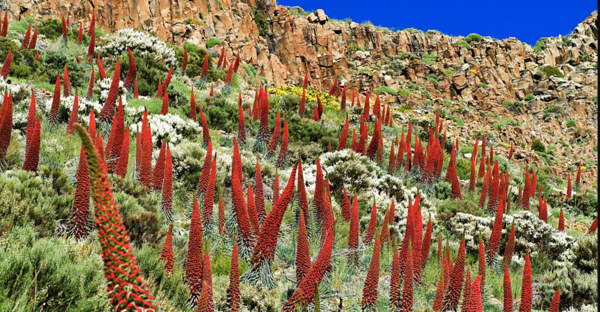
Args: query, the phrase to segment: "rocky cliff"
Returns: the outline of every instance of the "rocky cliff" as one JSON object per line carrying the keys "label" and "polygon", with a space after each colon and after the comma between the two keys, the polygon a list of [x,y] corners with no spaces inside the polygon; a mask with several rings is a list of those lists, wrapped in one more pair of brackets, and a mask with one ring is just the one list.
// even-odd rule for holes
{"label": "rocky cliff", "polygon": [[[433,111],[432,107],[444,106],[448,113],[458,117],[464,124],[449,122],[448,131],[462,138],[476,135],[475,131],[488,131],[501,146],[498,154],[507,154],[510,142],[515,142],[516,158],[524,163],[547,164],[556,175],[579,164],[590,168],[585,173],[587,181],[595,180],[597,173],[597,124],[597,51],[598,45],[597,10],[577,26],[569,36],[543,39],[534,48],[514,38],[498,40],[487,37],[465,43],[465,38],[448,36],[438,32],[392,31],[371,25],[331,20],[321,9],[307,15],[292,13],[290,9],[276,4],[274,0],[250,0],[242,1],[220,0],[126,0],[95,0],[76,2],[61,0],[15,0],[8,3],[9,19],[58,17],[70,14],[72,25],[88,25],[94,10],[97,14],[97,21],[106,33],[125,28],[142,29],[153,33],[163,40],[176,44],[188,41],[203,47],[209,38],[218,37],[224,44],[228,60],[240,50],[243,62],[253,65],[259,75],[276,85],[300,83],[307,71],[311,86],[328,90],[337,76],[350,92],[364,94],[366,90],[374,91],[384,85],[393,91],[381,93],[383,101],[402,108],[404,121],[422,118]],[[531,151],[531,144],[536,139],[553,147],[546,160]],[[549,75],[540,69],[548,66],[557,67],[561,75]]]}

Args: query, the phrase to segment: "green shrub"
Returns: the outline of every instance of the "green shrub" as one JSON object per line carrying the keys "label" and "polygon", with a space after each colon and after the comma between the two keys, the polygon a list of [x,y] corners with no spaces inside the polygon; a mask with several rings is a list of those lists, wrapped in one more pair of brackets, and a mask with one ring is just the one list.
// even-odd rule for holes
{"label": "green shrub", "polygon": [[54,51],[47,51],[42,58],[44,63],[46,66],[46,72],[49,78],[49,82],[53,84],[56,82],[56,77],[60,75],[61,85],[64,81],[64,72],[65,64],[68,64],[70,82],[73,89],[77,88],[87,90],[89,85],[91,66],[86,62],[78,63],[75,58],[70,55],[64,50],[59,49]]}
{"label": "green shrub", "polygon": [[430,80],[432,84],[433,82],[433,85],[437,87],[440,83],[436,80],[434,79],[436,78],[429,78],[429,82]]}
{"label": "green shrub", "polygon": [[438,64],[436,62],[431,60],[432,59],[424,58],[421,61],[422,63],[430,66]]}
{"label": "green shrub", "polygon": [[403,52],[397,57],[401,60],[403,60],[407,59],[412,61],[413,60],[418,58],[417,56],[409,52]]}
{"label": "green shrub", "polygon": [[359,71],[359,73],[367,73],[371,75],[374,73],[371,70],[371,69],[364,67],[366,68],[361,68]]}
{"label": "green shrub", "polygon": [[564,78],[564,76],[560,71],[559,69],[553,66],[545,66],[540,69],[540,71],[544,73],[549,77],[556,76],[560,78]]}
{"label": "green shrub", "polygon": [[567,127],[569,127],[570,128],[575,126],[576,125],[576,121],[574,120],[570,120],[568,121],[567,122]]}
{"label": "green shrub", "polygon": [[597,104],[598,100],[598,96],[596,96],[598,95],[594,96],[593,101],[594,104]]}
{"label": "green shrub", "polygon": [[[190,43],[186,43],[186,48],[188,52],[188,61],[186,69],[185,75],[191,78],[201,75],[205,57],[206,53],[206,50],[202,49],[195,45]],[[215,70],[213,66],[213,60],[212,55],[208,54],[208,67],[207,78],[210,83],[216,80],[210,80],[215,74]],[[178,64],[183,64],[183,59],[184,53],[183,49],[178,46],[171,46],[175,51]]]}
{"label": "green shrub", "polygon": [[532,94],[527,94],[524,99],[528,101],[535,99],[535,96]]}
{"label": "green shrub", "polygon": [[552,113],[559,114],[563,113],[563,109],[557,105],[551,104],[550,106],[545,109],[544,110],[545,113]]}
{"label": "green shrub", "polygon": [[383,92],[387,93],[391,95],[396,95],[396,92],[391,88],[387,86],[383,86],[374,91],[377,94],[381,94],[379,93]]}
{"label": "green shrub", "polygon": [[471,47],[467,42],[462,40],[459,40],[455,43],[458,45],[462,45],[465,46],[469,51],[471,48]]}
{"label": "green shrub", "polygon": [[463,126],[465,125],[463,121],[460,117],[453,115],[448,115],[447,118],[453,120],[457,126]]}
{"label": "green shrub", "polygon": [[443,221],[448,220],[453,217],[456,213],[461,212],[474,215],[475,216],[482,216],[482,210],[478,207],[477,203],[471,200],[465,200],[453,199],[451,200],[446,200],[441,202],[437,209],[438,214],[436,218]]}
{"label": "green shrub", "polygon": [[43,35],[48,39],[52,40],[56,40],[58,37],[62,35],[62,25],[61,20],[57,19],[44,19],[38,27],[38,35]]}
{"label": "green shrub", "polygon": [[444,182],[440,182],[433,185],[433,187],[434,193],[436,198],[441,200],[448,199],[452,197],[452,188],[450,183]]}
{"label": "green shrub", "polygon": [[475,33],[470,33],[465,39],[466,42],[469,43],[473,41],[479,42],[483,40],[482,36],[479,35]]}
{"label": "green shrub", "polygon": [[399,90],[395,93],[398,95],[403,96],[407,96],[412,93],[410,90],[402,89],[397,89]]}
{"label": "green shrub", "polygon": [[430,59],[434,61],[438,61],[436,60],[440,57],[438,55],[424,54],[423,57],[423,59]]}
{"label": "green shrub", "polygon": [[403,30],[406,31],[410,33],[411,34],[416,34],[423,33],[423,31],[418,29],[412,28],[407,28]]}
{"label": "green shrub", "polygon": [[8,54],[8,51],[11,50],[12,56],[11,66],[8,77],[31,79],[42,82],[47,82],[48,80],[44,66],[39,61],[35,61],[35,50],[20,50],[20,46],[18,42],[12,39],[4,37],[0,37],[0,59],[4,60]]}
{"label": "green shrub", "polygon": [[269,29],[269,24],[263,15],[261,11],[254,7],[252,7],[252,10],[254,14],[254,21],[259,31],[259,35],[265,37]]}
{"label": "green shrub", "polygon": [[209,49],[216,45],[220,45],[221,43],[220,39],[216,38],[210,38],[205,44],[207,49]]}
{"label": "green shrub", "polygon": [[487,89],[488,87],[488,85],[484,83],[480,83],[479,86],[482,88]]}
{"label": "green shrub", "polygon": [[428,30],[427,33],[428,36],[435,35],[435,34],[439,35],[443,35],[443,33],[437,30]]}
{"label": "green shrub", "polygon": [[[146,96],[156,96],[159,81],[162,83],[166,77],[168,70],[166,65],[149,53],[142,56],[137,55],[136,51],[132,51],[133,56],[136,64],[139,95]],[[128,57],[124,57],[122,56],[120,60],[121,71],[122,75],[125,75],[129,68],[129,61]]]}
{"label": "green shrub", "polygon": [[546,149],[544,145],[539,139],[535,139],[532,144],[532,146],[531,148],[533,151],[545,153],[546,151]]}
{"label": "green shrub", "polygon": [[450,75],[454,75],[454,72],[453,71],[449,69],[445,69],[444,72],[444,74],[452,76]]}
{"label": "green shrub", "polygon": [[546,43],[548,39],[548,38],[543,37],[543,38],[538,39],[534,46],[534,50],[535,52],[539,52],[543,50],[542,49],[546,47]]}

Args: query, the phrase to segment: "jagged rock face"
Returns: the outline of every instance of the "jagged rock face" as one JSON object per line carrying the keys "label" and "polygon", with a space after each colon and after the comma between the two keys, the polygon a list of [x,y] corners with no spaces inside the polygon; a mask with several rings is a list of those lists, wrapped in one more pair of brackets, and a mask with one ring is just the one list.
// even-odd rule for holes
{"label": "jagged rock face", "polygon": [[[449,134],[465,140],[479,131],[493,131],[497,143],[515,143],[515,157],[520,164],[543,165],[542,160],[530,147],[534,139],[556,146],[555,157],[558,164],[550,167],[553,173],[560,174],[577,164],[588,164],[584,176],[590,182],[597,174],[597,163],[592,166],[588,163],[596,158],[597,106],[592,100],[598,89],[597,70],[598,29],[596,11],[578,25],[568,37],[549,38],[541,49],[534,49],[514,38],[496,40],[488,37],[479,42],[469,42],[471,49],[457,43],[465,38],[433,33],[390,32],[372,25],[330,20],[322,9],[303,17],[291,15],[287,8],[276,4],[275,0],[169,0],[97,0],[78,2],[51,0],[40,2],[33,0],[14,0],[9,3],[9,20],[30,16],[39,19],[70,14],[72,26],[89,25],[93,9],[97,15],[97,23],[106,32],[113,32],[123,28],[133,28],[155,33],[160,39],[180,45],[187,41],[202,47],[209,38],[217,37],[224,43],[227,59],[231,60],[239,50],[243,63],[254,65],[258,75],[276,85],[301,83],[305,73],[309,73],[310,86],[328,91],[338,75],[350,93],[356,92],[363,97],[366,90],[373,91],[382,86],[388,86],[395,91],[418,85],[409,95],[390,95],[382,92],[382,102],[411,107],[418,114],[431,113],[430,99],[436,107],[444,106],[444,100],[454,101],[446,109],[463,120],[466,126],[458,127],[452,122],[447,122]],[[385,59],[405,52],[413,53],[417,58],[412,60],[406,59],[393,68]],[[255,21],[255,9],[259,9],[269,25],[262,37]],[[546,65],[556,66],[566,78],[549,77],[538,71]],[[507,101],[524,101],[525,107],[519,110],[505,109],[501,103]],[[513,118],[519,126],[493,127],[501,118]],[[559,107],[563,113],[548,117],[545,110],[552,105]],[[423,62],[425,54],[438,56],[437,63]],[[566,127],[568,120],[577,120],[577,127]],[[497,148],[498,155],[508,154],[508,148]],[[406,123],[413,117],[402,115],[399,121]],[[535,100],[524,100],[527,94],[535,94]],[[560,145],[556,141],[563,141],[570,146]],[[429,78],[434,74],[437,84]],[[479,112],[489,112],[493,117]]]}

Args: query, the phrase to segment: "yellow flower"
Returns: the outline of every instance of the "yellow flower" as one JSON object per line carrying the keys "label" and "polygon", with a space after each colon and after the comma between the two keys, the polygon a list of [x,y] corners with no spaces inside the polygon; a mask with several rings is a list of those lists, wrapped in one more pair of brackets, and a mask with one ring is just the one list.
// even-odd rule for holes
{"label": "yellow flower", "polygon": [[[317,93],[319,96],[319,98],[324,108],[334,110],[340,110],[340,104],[335,97],[331,96],[326,93],[310,88],[306,90],[306,102],[317,102]],[[276,88],[267,90],[269,93],[278,96],[288,95],[291,94],[302,98],[303,88],[284,85],[282,85]]]}

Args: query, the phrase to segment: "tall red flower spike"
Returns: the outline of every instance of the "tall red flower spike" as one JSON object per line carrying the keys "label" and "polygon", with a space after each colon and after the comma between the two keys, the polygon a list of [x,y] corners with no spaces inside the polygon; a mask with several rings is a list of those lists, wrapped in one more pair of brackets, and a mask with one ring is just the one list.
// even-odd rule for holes
{"label": "tall red flower spike", "polygon": [[530,258],[528,249],[525,257],[525,261],[523,275],[521,295],[521,302],[519,312],[530,312],[532,307],[532,272]]}
{"label": "tall red flower spike", "polygon": [[469,186],[469,191],[473,192],[475,188],[475,181],[476,175],[475,168],[475,161],[473,158],[471,161],[471,168]]}
{"label": "tall red flower spike", "polygon": [[97,57],[97,61],[99,69],[99,72],[101,80],[106,79],[107,77],[98,52]]}
{"label": "tall red flower spike", "polygon": [[64,97],[68,97],[70,95],[71,87],[68,69],[68,63],[66,63],[63,72],[63,95]]}
{"label": "tall red flower spike", "polygon": [[515,240],[515,234],[514,219],[511,225],[511,227],[509,237],[505,248],[503,264],[506,266],[511,264],[509,263],[511,263],[514,250]]}
{"label": "tall red flower spike", "polygon": [[363,241],[366,244],[370,244],[371,240],[372,240],[374,235],[375,235],[375,231],[377,226],[377,208],[376,203],[374,198],[373,202],[373,206],[371,210],[371,214],[369,223],[366,235]]}
{"label": "tall red flower spike", "polygon": [[377,94],[377,96],[374,105],[373,109],[373,113],[377,118],[381,118],[380,95],[381,94]]}
{"label": "tall red flower spike", "polygon": [[165,271],[166,271],[172,274],[173,272],[174,258],[173,254],[172,237],[172,231],[173,223],[171,222],[168,229],[167,235],[161,254],[161,260],[165,262]]}
{"label": "tall red flower spike", "polygon": [[93,95],[94,81],[94,70],[92,67],[92,69],[89,86],[86,94],[86,98],[89,100],[91,100]]}
{"label": "tall red flower spike", "polygon": [[87,161],[84,149],[82,144],[80,153],[80,157],[76,175],[77,179],[73,205],[68,223],[69,235],[73,236],[76,239],[81,239],[86,237],[90,230],[89,224],[90,220],[90,212],[89,208],[90,202],[90,179]]}
{"label": "tall red flower spike", "polygon": [[232,60],[229,67],[226,77],[225,84],[227,85],[231,84],[232,75],[233,71],[233,68],[234,60]]}
{"label": "tall red flower spike", "polygon": [[127,170],[129,158],[130,136],[130,134],[129,129],[125,129],[125,132],[123,137],[123,141],[121,149],[121,154],[120,154],[115,173],[119,176],[123,178],[125,178],[125,177]]}
{"label": "tall red flower spike", "polygon": [[365,151],[366,144],[366,140],[368,135],[368,129],[366,123],[367,122],[361,122],[359,130],[360,137],[355,149],[353,150],[357,153],[362,155]]}
{"label": "tall red flower spike", "polygon": [[575,184],[576,188],[580,188],[581,186],[581,166],[578,166],[577,174],[576,176],[576,180]]}
{"label": "tall red flower spike", "polygon": [[166,140],[163,140],[159,153],[158,158],[157,158],[153,172],[153,189],[161,191],[163,188],[163,184],[165,172],[166,160]]}
{"label": "tall red flower spike", "polygon": [[[34,133],[35,130],[37,117],[36,116],[36,105],[35,94],[33,91],[28,112],[27,126],[26,133],[26,150],[32,141],[32,137]],[[1,125],[2,116],[2,112],[0,108],[0,123]]]}
{"label": "tall red flower spike", "polygon": [[487,209],[489,213],[495,213],[498,208],[500,189],[499,171],[498,162],[496,161],[493,168],[492,175],[492,182],[490,186],[489,184],[489,189],[490,197],[489,197]]}
{"label": "tall red flower spike", "polygon": [[[286,210],[293,196],[294,190],[294,184],[297,166],[293,166],[287,185],[282,194],[267,216],[261,229],[258,237],[258,241],[255,248],[250,262],[252,266],[250,270],[246,273],[249,279],[253,279],[253,272],[257,278],[259,274],[264,278],[264,269],[270,270],[269,266],[275,255],[275,250],[282,220]],[[275,285],[275,281],[272,277],[262,280],[266,287],[272,289]],[[263,265],[267,267],[262,269]]]}
{"label": "tall red flower spike", "polygon": [[347,140],[349,128],[349,120],[347,116],[345,123],[340,139],[337,149],[337,151],[340,151],[345,149],[346,147]]}
{"label": "tall red flower spike", "polygon": [[311,263],[310,252],[306,229],[305,218],[303,211],[300,211],[300,218],[298,232],[298,237],[296,258],[295,262],[296,266],[296,281],[298,285],[304,278],[310,269]]}
{"label": "tall red flower spike", "polygon": [[163,99],[163,89],[161,81],[159,79],[158,83],[157,92],[156,98]]}
{"label": "tall red flower spike", "polygon": [[172,212],[173,186],[172,188],[173,178],[173,171],[171,154],[169,146],[167,147],[166,152],[165,166],[164,173],[164,178],[162,190],[162,207],[163,211],[167,217],[168,220],[171,220]]}
{"label": "tall red flower spike", "polygon": [[202,126],[203,140],[203,148],[207,148],[208,145],[210,140],[210,135],[208,125],[205,117],[201,107],[199,107],[200,111],[201,122]]}
{"label": "tall red flower spike", "polygon": [[413,206],[413,229],[412,236],[413,244],[414,248],[412,248],[413,252],[413,260],[414,268],[413,270],[414,274],[415,282],[420,282],[421,280],[420,269],[419,264],[421,261],[420,257],[423,240],[423,227],[422,214],[420,210],[420,196],[418,193]]}
{"label": "tall red flower spike", "polygon": [[195,123],[197,120],[196,103],[194,93],[192,88],[190,102],[190,117]]}
{"label": "tall red flower spike", "polygon": [[491,172],[488,170],[487,174],[486,172],[486,177],[484,178],[483,183],[482,190],[479,202],[479,208],[482,209],[484,207],[488,192],[488,184],[490,179],[488,178],[491,176]]}
{"label": "tall red flower spike", "polygon": [[[297,189],[298,195],[297,203],[299,207],[303,212],[305,217],[308,218],[309,214],[308,208],[308,204],[306,190],[304,183],[302,164],[301,161],[298,165],[297,185]],[[262,177],[261,180],[262,182]]]}
{"label": "tall red flower spike", "polygon": [[[241,91],[239,95],[238,106],[238,135],[237,135],[239,143],[242,145],[246,145],[246,138],[245,123],[244,114],[242,106],[242,104]],[[195,111],[194,113],[194,121],[195,119]],[[194,109],[195,107],[195,100],[194,102]]]}
{"label": "tall red flower spike", "polygon": [[566,194],[567,198],[571,198],[572,196],[572,184],[570,176],[570,173],[568,176],[568,181],[567,192]]}
{"label": "tall red flower spike", "polygon": [[138,133],[136,135],[136,145],[135,164],[136,171],[139,175],[141,165],[142,153],[141,139],[141,135],[142,134]]}
{"label": "tall red flower spike", "polygon": [[393,249],[393,254],[391,266],[390,288],[390,292],[389,296],[390,304],[393,310],[399,308],[401,300],[400,287],[401,282],[400,277],[400,261],[399,254],[396,242],[394,242]]}
{"label": "tall red flower spike", "polygon": [[230,278],[230,282],[229,286],[227,290],[227,302],[229,306],[231,312],[235,312],[239,311],[241,298],[240,296],[239,283],[240,283],[239,276],[238,251],[237,243],[235,239],[234,241],[231,259]]}
{"label": "tall red flower spike", "polygon": [[468,268],[467,271],[464,286],[464,291],[462,305],[462,310],[460,311],[465,311],[465,312],[469,311],[470,305],[469,307],[470,301],[470,295],[472,290],[471,287],[472,286],[471,281],[471,276],[470,271]]}
{"label": "tall red flower spike", "polygon": [[412,257],[412,254],[408,254],[408,248],[409,242],[413,236],[414,228],[414,217],[413,206],[409,198],[405,232],[403,238],[400,255],[401,279],[406,280],[403,275],[404,273],[404,267],[407,261],[407,258]]}
{"label": "tall red flower spike", "polygon": [[234,151],[232,165],[232,176],[231,180],[232,186],[233,215],[236,217],[238,226],[238,232],[240,233],[242,246],[242,257],[249,258],[255,245],[255,236],[251,229],[246,208],[246,204],[243,193],[242,186],[242,179],[240,176],[241,170],[238,168],[239,164],[237,160],[240,156],[236,138],[234,138]]}
{"label": "tall red flower spike", "polygon": [[190,290],[190,301],[193,306],[196,304],[200,295],[202,285],[203,263],[203,235],[201,223],[201,215],[196,195],[194,195],[192,214],[189,236],[188,247],[186,270],[185,281],[189,284]]}
{"label": "tall red flower spike", "polygon": [[288,144],[289,137],[288,128],[288,122],[287,119],[284,123],[283,135],[281,144],[280,151],[276,164],[278,168],[282,168],[285,166],[286,160],[286,156]]}
{"label": "tall red flower spike", "polygon": [[275,127],[271,139],[267,149],[267,155],[275,155],[277,144],[278,146],[280,136],[281,134],[281,128],[280,115],[278,111],[276,116]]}
{"label": "tall red flower spike", "polygon": [[240,59],[240,53],[238,52],[236,56],[235,62],[233,68],[234,73],[237,73],[238,67],[239,69]]}
{"label": "tall red flower spike", "polygon": [[357,194],[355,191],[351,213],[348,248],[352,251],[349,255],[350,260],[356,265],[358,261],[358,256],[357,252],[359,244],[359,214]]}
{"label": "tall red flower spike", "polygon": [[331,255],[333,246],[334,233],[331,231],[326,234],[326,238],[317,258],[304,278],[300,283],[293,294],[283,306],[282,312],[290,312],[297,311],[297,306],[306,306],[314,300],[315,290],[315,286],[320,284],[325,274],[330,268]]}
{"label": "tall red flower spike", "polygon": [[169,106],[169,100],[168,93],[165,89],[164,97],[163,95],[162,101],[162,105],[160,113],[161,115],[165,115],[168,114]]}
{"label": "tall red flower spike", "polygon": [[31,141],[29,145],[26,149],[26,153],[25,160],[23,165],[22,170],[37,173],[39,160],[40,142],[40,118],[38,117],[36,121],[34,129],[31,137]]}
{"label": "tall red flower spike", "polygon": [[353,129],[353,135],[351,143],[350,150],[355,151],[357,146],[357,140],[356,133],[356,129]]}
{"label": "tall red flower spike", "polygon": [[364,104],[363,112],[361,118],[365,119],[363,120],[368,120],[369,118],[369,110],[370,106],[369,99],[369,94],[367,89],[366,93],[365,106]]}
{"label": "tall red flower spike", "polygon": [[212,273],[210,260],[210,256],[208,250],[204,254],[203,274],[202,281],[202,288],[199,300],[196,307],[195,312],[213,312],[214,310],[213,294],[212,285]]}
{"label": "tall red flower spike", "polygon": [[185,75],[185,71],[187,66],[188,59],[188,55],[187,50],[185,44],[184,45],[184,52],[182,66],[182,75]]}
{"label": "tall red flower spike", "polygon": [[560,292],[558,288],[557,288],[550,305],[549,312],[559,312],[560,302]]}
{"label": "tall red flower spike", "polygon": [[115,172],[119,157],[120,157],[124,134],[125,125],[124,124],[124,110],[121,98],[119,100],[119,106],[116,115],[113,120],[111,132],[109,136],[109,140],[106,148],[108,172],[113,173]]}
{"label": "tall red flower spike", "polygon": [[119,58],[117,61],[114,72],[113,77],[109,91],[105,102],[102,110],[100,114],[100,119],[106,122],[110,122],[114,115],[114,111],[116,107],[116,102],[119,90],[120,65]]}
{"label": "tall red flower spike", "polygon": [[479,258],[478,265],[478,272],[481,277],[481,291],[482,293],[485,287],[486,270],[485,251],[483,240],[480,235],[479,239],[478,254]]}
{"label": "tall red flower spike", "polygon": [[449,282],[445,290],[444,300],[444,311],[456,311],[458,307],[458,302],[462,291],[463,285],[465,265],[465,243],[464,232],[459,247],[459,248],[457,257],[450,278]]}
{"label": "tall red flower spike", "polygon": [[107,291],[111,299],[111,304],[115,310],[136,310],[159,309],[152,302],[152,298],[142,279],[142,275],[129,243],[129,238],[114,200],[108,179],[105,161],[99,158],[89,135],[80,125],[76,123],[75,128],[82,140],[88,163],[91,181],[91,193],[95,203],[95,224],[98,231],[98,238],[102,247],[102,256],[104,264],[104,271],[108,284]]}
{"label": "tall red flower spike", "polygon": [[142,130],[142,136],[141,140],[142,146],[142,151],[140,171],[140,184],[146,187],[147,190],[150,190],[152,185],[152,163],[151,165],[152,157],[152,141],[151,128],[148,124],[147,129]]}
{"label": "tall red flower spike", "polygon": [[[405,279],[402,297],[401,305],[398,311],[406,312],[413,311],[413,262],[411,257],[407,257],[407,260],[404,266],[404,273]],[[412,248],[411,243],[409,240],[408,254],[412,254]]]}
{"label": "tall red flower spike", "polygon": [[258,160],[257,159],[256,167],[255,180],[254,199],[254,203],[258,217],[259,223],[262,224],[266,217],[265,205],[264,200],[264,193],[263,189],[264,187],[262,178],[262,174]]}
{"label": "tall red flower spike", "polygon": [[588,234],[594,233],[596,230],[597,228],[598,218],[597,216],[591,225],[588,231]]}
{"label": "tall red flower spike", "polygon": [[523,190],[523,194],[522,203],[523,210],[529,210],[529,204],[531,188],[531,184],[530,180],[529,171],[527,167],[526,166],[525,181],[525,185]]}
{"label": "tall red flower spike", "polygon": [[380,259],[380,244],[379,236],[375,232],[375,241],[374,245],[373,252],[370,264],[363,289],[362,308],[363,311],[372,309],[376,308],[378,300],[378,287],[379,281]]}
{"label": "tall red flower spike", "polygon": [[496,215],[492,231],[489,242],[486,264],[490,265],[493,262],[498,250],[501,238],[502,227],[503,213],[502,209],[499,208]]}
{"label": "tall red flower spike", "polygon": [[133,85],[136,78],[137,71],[137,67],[135,63],[135,61],[129,48],[128,47],[129,67],[128,72],[124,83],[124,87],[125,89],[130,90]]}
{"label": "tall red flower spike", "polygon": [[388,161],[388,174],[391,175],[392,175],[395,170],[395,164],[396,162],[394,148],[394,144],[391,145],[389,160]]}
{"label": "tall red flower spike", "polygon": [[[34,30],[33,34],[30,41],[29,42],[27,49],[31,50],[36,48],[37,38],[38,33],[37,26]],[[36,59],[37,62],[40,59]],[[37,55],[37,52],[36,53]]]}
{"label": "tall red flower spike", "polygon": [[8,28],[8,26],[7,11],[5,11],[5,13],[2,25],[0,33],[0,36],[5,37],[6,37]]}
{"label": "tall red flower spike", "polygon": [[207,76],[208,70],[208,53],[205,53],[205,58],[203,64],[201,75],[201,78],[205,78]]}
{"label": "tall red flower spike", "polygon": [[170,67],[169,71],[165,79],[165,80],[162,84],[162,93],[165,93],[170,83],[172,75],[172,67]]}
{"label": "tall red flower spike", "polygon": [[314,110],[313,115],[312,114],[311,120],[318,122],[320,121],[318,109],[317,105]]}
{"label": "tall red flower spike", "polygon": [[[78,94],[76,93],[75,95],[73,108],[67,125],[66,135],[70,135],[72,134],[74,130],[73,125],[77,120],[78,116],[79,103]],[[32,101],[34,108],[34,115],[35,113],[35,100],[34,93],[32,93]],[[31,106],[30,108],[30,114],[31,112]]]}
{"label": "tall red flower spike", "polygon": [[341,110],[345,111],[346,109],[346,86],[344,85],[342,93],[342,98],[340,103],[341,107]]}
{"label": "tall red flower spike", "polygon": [[64,40],[67,40],[68,38],[68,33],[66,23],[63,15],[62,17],[61,15],[62,36]]}
{"label": "tall red flower spike", "polygon": [[445,286],[444,275],[441,271],[440,274],[440,279],[437,286],[433,304],[433,311],[442,311],[443,305],[443,299]]}
{"label": "tall red flower spike", "polygon": [[308,86],[308,72],[305,72],[305,76],[303,82],[303,87],[305,90]]}
{"label": "tall red flower spike", "polygon": [[[91,28],[91,39],[89,43],[87,56],[86,57],[86,61],[89,62],[93,61],[93,55],[95,51],[95,41],[97,40],[94,40],[95,36],[95,29],[93,28]],[[99,67],[101,64],[102,63],[98,63]],[[99,59],[99,54],[98,57]]]}
{"label": "tall red flower spike", "polygon": [[[377,151],[378,145],[381,138],[381,122],[378,118],[375,123],[375,127],[371,141],[365,153],[365,154],[369,159],[373,160]],[[361,138],[362,140],[362,135]]]}
{"label": "tall red flower spike", "polygon": [[255,232],[259,232],[261,228],[258,218],[258,217],[255,205],[254,196],[252,192],[251,184],[249,180],[248,182],[247,195],[247,211],[251,226]]}
{"label": "tall red flower spike", "polygon": [[225,50],[224,52],[225,46],[224,44],[222,47],[222,50],[219,56],[218,63],[217,62],[217,67],[222,68],[223,66],[223,61],[225,54]]}
{"label": "tall red flower spike", "polygon": [[25,35],[22,41],[22,43],[20,49],[20,50],[27,49],[27,48],[29,44],[31,32],[31,25],[29,25]]}
{"label": "tall red flower spike", "polygon": [[49,120],[51,124],[54,124],[58,122],[58,112],[60,105],[60,88],[61,90],[60,81],[60,77],[57,75],[55,86],[52,103],[51,109],[50,111]]}
{"label": "tall red flower spike", "polygon": [[503,311],[506,312],[513,312],[513,304],[512,291],[510,275],[508,269],[508,263],[505,263],[504,267],[503,284],[504,297],[503,304],[504,302],[504,307]]}
{"label": "tall red flower spike", "polygon": [[471,286],[471,291],[469,303],[469,312],[483,312],[481,284],[482,277],[479,274],[475,279]]}
{"label": "tall red flower spike", "polygon": [[200,177],[198,182],[197,189],[197,194],[199,197],[205,193],[207,188],[211,172],[212,154],[212,141],[209,139],[206,153]]}
{"label": "tall red flower spike", "polygon": [[212,167],[206,191],[204,198],[203,208],[204,212],[203,217],[203,227],[209,227],[213,222],[213,210],[215,187],[216,178],[217,168],[216,170],[217,154],[212,158]]}
{"label": "tall red flower spike", "polygon": [[350,221],[351,217],[351,204],[349,200],[347,194],[346,189],[344,186],[343,191],[342,204],[341,211],[344,221]]}

